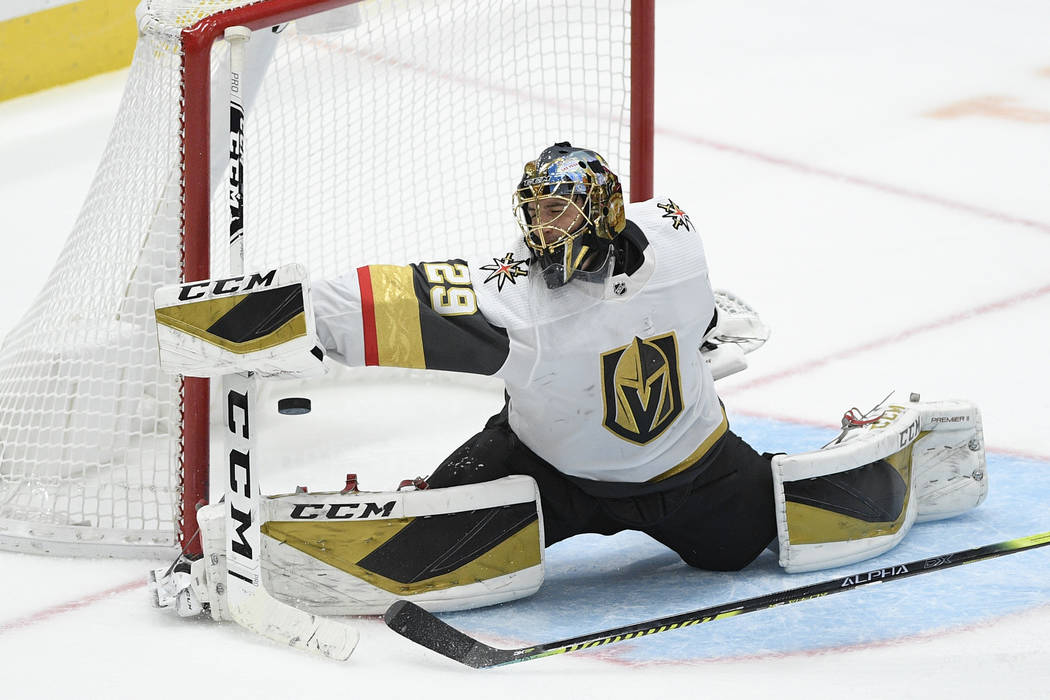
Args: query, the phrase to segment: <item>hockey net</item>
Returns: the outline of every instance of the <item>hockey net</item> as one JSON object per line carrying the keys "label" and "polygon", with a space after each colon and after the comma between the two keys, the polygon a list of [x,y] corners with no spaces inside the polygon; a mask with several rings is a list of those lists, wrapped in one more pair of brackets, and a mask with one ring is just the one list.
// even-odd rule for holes
{"label": "hockey net", "polygon": [[316,280],[374,262],[403,262],[498,253],[517,234],[509,199],[523,162],[554,141],[566,140],[601,151],[620,173],[632,200],[650,196],[652,1],[624,0],[268,0],[249,2],[152,0],[139,9],[141,34],[110,140],[78,220],[44,288],[0,348],[0,548],[76,555],[135,556],[170,553],[195,533],[194,503],[207,498],[209,382],[168,376],[159,369],[151,296],[159,285],[223,275],[228,269],[228,127],[226,26],[245,25],[255,30],[248,48],[245,213],[249,269],[299,261]]}

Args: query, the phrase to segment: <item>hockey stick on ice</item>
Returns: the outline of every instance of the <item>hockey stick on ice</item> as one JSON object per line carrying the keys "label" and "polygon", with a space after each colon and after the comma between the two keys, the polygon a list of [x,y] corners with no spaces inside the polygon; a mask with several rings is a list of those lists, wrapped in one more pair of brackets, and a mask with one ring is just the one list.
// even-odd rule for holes
{"label": "hockey stick on ice", "polygon": [[[250,373],[223,376],[223,392],[226,424],[225,443],[228,465],[225,490],[227,555],[227,602],[230,614],[238,624],[277,642],[340,660],[348,658],[355,648],[359,636],[356,630],[340,622],[305,612],[275,599],[266,591],[261,579],[260,487],[258,473],[253,474],[251,463],[256,382]],[[230,179],[230,275],[242,275],[244,270],[243,187],[243,108],[240,97],[244,59],[244,45],[251,35],[246,27],[229,27],[224,35],[230,45],[230,143],[231,172]]]}
{"label": "hockey stick on ice", "polygon": [[454,628],[413,603],[403,600],[393,603],[385,614],[386,624],[397,633],[446,657],[475,668],[487,668],[578,651],[793,603],[801,602],[853,589],[865,585],[899,579],[1050,545],[1050,531],[971,549],[873,570],[783,591],[718,605],[534,646],[515,649],[496,648],[485,644]]}

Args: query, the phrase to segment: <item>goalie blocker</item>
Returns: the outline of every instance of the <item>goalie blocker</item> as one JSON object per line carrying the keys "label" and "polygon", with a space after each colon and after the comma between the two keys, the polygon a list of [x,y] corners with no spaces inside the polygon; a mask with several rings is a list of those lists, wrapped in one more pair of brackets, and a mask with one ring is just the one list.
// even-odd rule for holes
{"label": "goalie blocker", "polygon": [[843,417],[843,433],[823,449],[795,455],[774,455],[772,461],[780,563],[788,572],[803,572],[846,565],[882,554],[900,542],[915,522],[951,517],[974,508],[984,500],[988,487],[981,417],[976,405],[962,400],[921,402],[915,394],[906,405],[891,405],[869,420],[852,410]]}
{"label": "goalie blocker", "polygon": [[[405,598],[433,611],[462,610],[521,598],[538,591],[544,577],[542,517],[536,484],[529,476],[513,476],[490,482],[449,488],[389,492],[299,493],[262,499],[262,570],[264,586],[273,596],[300,609],[319,615],[353,615],[382,614],[393,602]],[[221,505],[202,507],[198,512],[204,555],[200,560],[155,572],[151,586],[159,607],[175,607],[181,616],[192,616],[208,610],[215,620],[231,619],[225,601],[226,560],[224,514]]]}

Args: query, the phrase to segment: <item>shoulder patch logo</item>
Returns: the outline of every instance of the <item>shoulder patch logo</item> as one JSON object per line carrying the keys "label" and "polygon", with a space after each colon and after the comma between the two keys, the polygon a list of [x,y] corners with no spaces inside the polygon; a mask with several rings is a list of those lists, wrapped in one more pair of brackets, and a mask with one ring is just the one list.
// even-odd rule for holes
{"label": "shoulder patch logo", "polygon": [[671,200],[669,198],[666,203],[658,203],[657,206],[666,212],[661,217],[671,219],[673,228],[677,230],[683,225],[687,231],[693,231],[691,222],[687,214]]}
{"label": "shoulder patch logo", "polygon": [[677,338],[675,332],[645,339],[636,337],[631,344],[602,354],[601,359],[602,386],[604,401],[604,427],[623,439],[641,446],[659,437],[682,413],[683,407],[678,360]]}
{"label": "shoulder patch logo", "polygon": [[479,267],[482,270],[490,272],[484,283],[495,280],[497,284],[497,290],[501,292],[505,283],[509,281],[512,284],[516,284],[516,278],[527,276],[529,259],[519,260],[513,260],[513,253],[508,253],[501,259],[493,258],[493,264]]}

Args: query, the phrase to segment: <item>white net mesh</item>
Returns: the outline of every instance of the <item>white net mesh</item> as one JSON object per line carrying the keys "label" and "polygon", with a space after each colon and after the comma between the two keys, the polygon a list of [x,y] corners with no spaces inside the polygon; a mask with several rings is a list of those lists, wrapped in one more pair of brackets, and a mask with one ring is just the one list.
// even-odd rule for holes
{"label": "white net mesh", "polygon": [[[360,6],[358,27],[336,34],[306,34],[294,23],[277,36],[265,82],[253,97],[249,91],[245,162],[249,266],[259,267],[291,261],[303,262],[316,278],[341,273],[352,263],[402,262],[494,252],[518,233],[511,211],[511,195],[525,160],[556,140],[569,140],[609,150],[626,175],[627,130],[625,101],[629,93],[627,16],[601,1],[602,11],[573,2],[449,2],[371,2]],[[225,199],[214,199],[212,229],[220,234],[229,226]],[[249,46],[251,64],[260,65],[271,41],[256,34]],[[213,247],[213,270],[227,270],[226,247],[218,239]],[[213,54],[218,63],[225,54],[225,47],[217,44]],[[213,152],[213,162],[224,163],[223,150]],[[220,92],[212,103],[222,105]]]}
{"label": "white net mesh", "polygon": [[[336,275],[361,264],[503,254],[517,232],[509,200],[524,162],[555,141],[565,140],[603,152],[629,188],[630,0],[372,0],[254,34],[248,46],[245,154],[245,225],[248,269],[294,262],[304,263],[314,278]],[[71,553],[135,553],[177,542],[181,454],[181,383],[159,371],[153,323],[152,290],[180,281],[182,253],[182,92],[178,30],[216,11],[249,3],[155,0],[149,8],[153,28],[141,38],[113,133],[82,213],[42,293],[0,350],[0,546],[70,552],[65,543],[97,543]],[[228,270],[226,46],[220,40],[212,48],[213,85],[185,85],[185,91],[212,89],[212,275]],[[280,10],[282,0],[259,3]]]}
{"label": "white net mesh", "polygon": [[138,47],[116,123],[83,209],[50,277],[20,324],[9,334],[0,350],[0,539],[10,546],[55,549],[55,542],[154,547],[173,544],[177,479],[179,382],[158,370],[150,288],[179,281],[179,55],[143,40]]}

